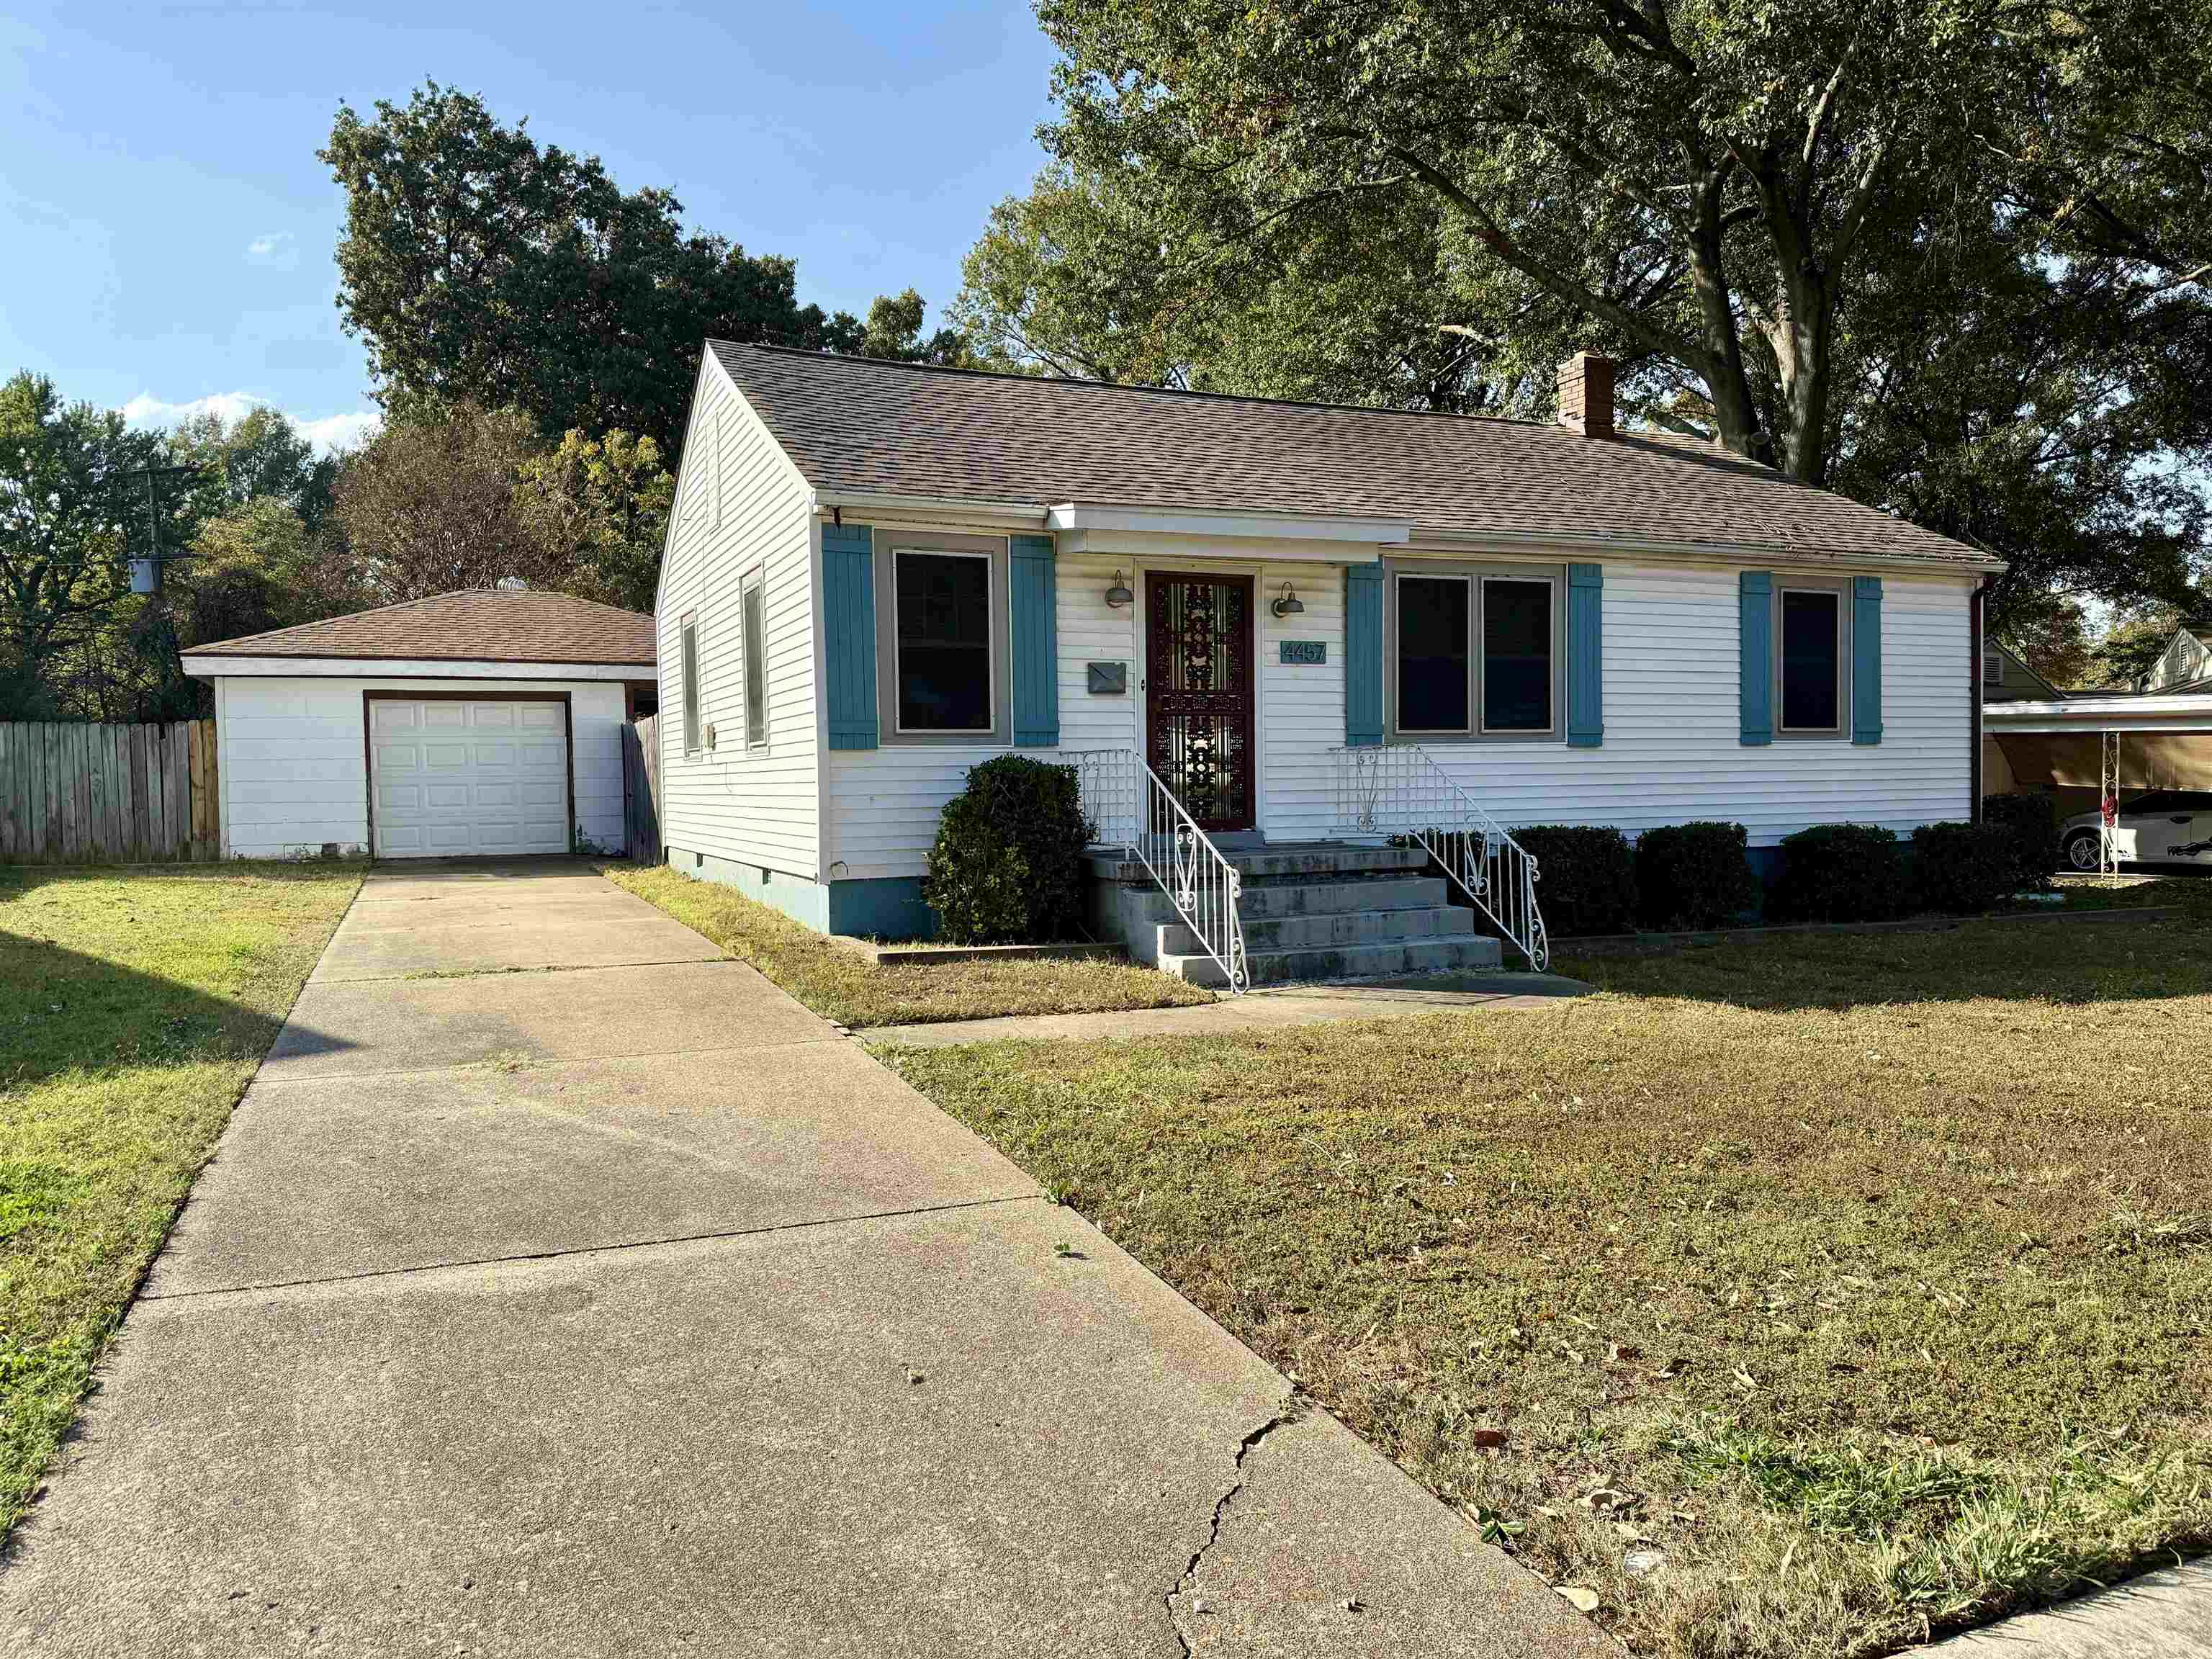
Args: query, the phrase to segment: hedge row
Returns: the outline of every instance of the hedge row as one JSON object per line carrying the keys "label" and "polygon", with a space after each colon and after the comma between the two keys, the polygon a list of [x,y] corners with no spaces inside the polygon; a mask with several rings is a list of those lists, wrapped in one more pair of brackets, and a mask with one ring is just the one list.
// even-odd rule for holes
{"label": "hedge row", "polygon": [[1636,926],[1652,931],[1693,930],[1745,921],[1761,910],[1768,921],[1849,921],[1892,919],[1928,911],[1972,912],[1986,909],[2015,893],[2045,887],[2059,853],[2054,805],[2047,798],[2006,795],[1986,798],[1981,823],[1942,823],[1921,826],[1905,842],[1880,825],[1820,824],[1784,838],[1777,880],[1764,895],[1747,858],[1746,829],[1735,823],[1697,823],[1646,830],[1633,844],[1617,829],[1538,824],[1514,831],[1515,837],[1540,863],[1539,901],[1553,938],[1624,932]]}
{"label": "hedge row", "polygon": [[1540,824],[1516,830],[1513,836],[1538,862],[1540,881],[1538,896],[1548,932],[1554,937],[1620,933],[1640,927],[1658,931],[1717,927],[1741,919],[1758,907],[1760,888],[1748,862],[1745,827],[1735,823],[1694,823],[1645,830],[1633,846],[1619,829]]}

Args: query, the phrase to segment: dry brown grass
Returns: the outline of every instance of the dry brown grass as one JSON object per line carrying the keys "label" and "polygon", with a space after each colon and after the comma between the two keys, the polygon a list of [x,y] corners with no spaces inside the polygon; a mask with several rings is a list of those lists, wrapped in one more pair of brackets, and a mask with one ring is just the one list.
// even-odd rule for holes
{"label": "dry brown grass", "polygon": [[850,1028],[945,1022],[1009,1015],[1065,1013],[1177,1006],[1211,1001],[1211,992],[1124,961],[976,961],[878,965],[849,944],[827,939],[727,886],[689,878],[670,868],[608,863],[599,866],[606,876],[753,965],[809,1008]]}
{"label": "dry brown grass", "polygon": [[[1605,1620],[1640,1650],[1680,1655],[1869,1654],[2212,1540],[2212,931],[2201,923],[1973,924],[1949,933],[1791,938],[1663,956],[1562,962],[1603,994],[1546,1010],[1115,1044],[1019,1044],[894,1054],[905,1075],[1036,1173],[1353,1425],[1554,1581],[1595,1588]],[[1631,1551],[1662,1551],[1656,1572],[1631,1573]]]}

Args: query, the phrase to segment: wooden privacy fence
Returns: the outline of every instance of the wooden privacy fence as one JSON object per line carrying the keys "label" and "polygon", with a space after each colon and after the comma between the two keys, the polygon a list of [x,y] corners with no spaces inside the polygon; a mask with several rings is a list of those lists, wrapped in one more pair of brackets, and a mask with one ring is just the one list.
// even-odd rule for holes
{"label": "wooden privacy fence", "polygon": [[205,720],[159,724],[0,724],[0,864],[108,864],[214,860],[221,853],[216,722]]}
{"label": "wooden privacy fence", "polygon": [[625,850],[629,859],[655,866],[662,862],[663,850],[660,829],[660,750],[657,735],[657,718],[649,716],[623,727],[622,734],[625,801]]}

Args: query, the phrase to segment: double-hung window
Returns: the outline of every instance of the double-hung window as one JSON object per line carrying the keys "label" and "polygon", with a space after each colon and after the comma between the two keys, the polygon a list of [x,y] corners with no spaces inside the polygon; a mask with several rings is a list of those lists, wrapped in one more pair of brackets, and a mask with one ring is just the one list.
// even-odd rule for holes
{"label": "double-hung window", "polygon": [[1776,590],[1775,706],[1778,714],[1778,735],[1784,738],[1840,738],[1848,736],[1850,607],[1844,584],[1818,579],[1778,580]]}
{"label": "double-hung window", "polygon": [[701,749],[701,701],[698,667],[697,629],[696,614],[685,614],[680,622],[683,726],[684,751],[689,755]]}
{"label": "double-hung window", "polygon": [[745,732],[748,747],[765,743],[767,737],[767,697],[763,581],[763,571],[757,568],[744,580],[741,588],[742,633],[745,693]]}
{"label": "double-hung window", "polygon": [[1394,563],[1388,593],[1393,669],[1389,678],[1391,732],[1409,741],[1494,738],[1540,738],[1559,736],[1564,662],[1560,571],[1555,567],[1486,567]]}
{"label": "double-hung window", "polygon": [[1005,538],[947,534],[910,538],[879,532],[877,580],[881,727],[887,743],[1001,744],[1007,742],[1010,720],[1007,605],[1007,551]]}

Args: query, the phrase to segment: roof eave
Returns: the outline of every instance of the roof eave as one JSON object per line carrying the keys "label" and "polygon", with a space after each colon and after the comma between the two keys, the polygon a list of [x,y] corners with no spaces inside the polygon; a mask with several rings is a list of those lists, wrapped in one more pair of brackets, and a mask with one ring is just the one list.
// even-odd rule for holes
{"label": "roof eave", "polygon": [[1961,557],[1943,557],[1821,550],[1784,544],[1620,537],[1541,532],[1449,531],[1416,526],[1412,539],[1413,551],[1426,546],[1528,550],[1577,549],[1621,556],[1651,556],[1673,560],[1731,564],[1774,564],[1826,568],[1850,567],[1954,574],[1999,573],[2008,568],[2006,562],[1961,547]]}
{"label": "roof eave", "polygon": [[587,663],[562,660],[507,660],[473,657],[374,657],[267,653],[186,652],[180,658],[185,673],[198,678],[243,677],[572,680],[623,681],[656,678],[656,660]]}

